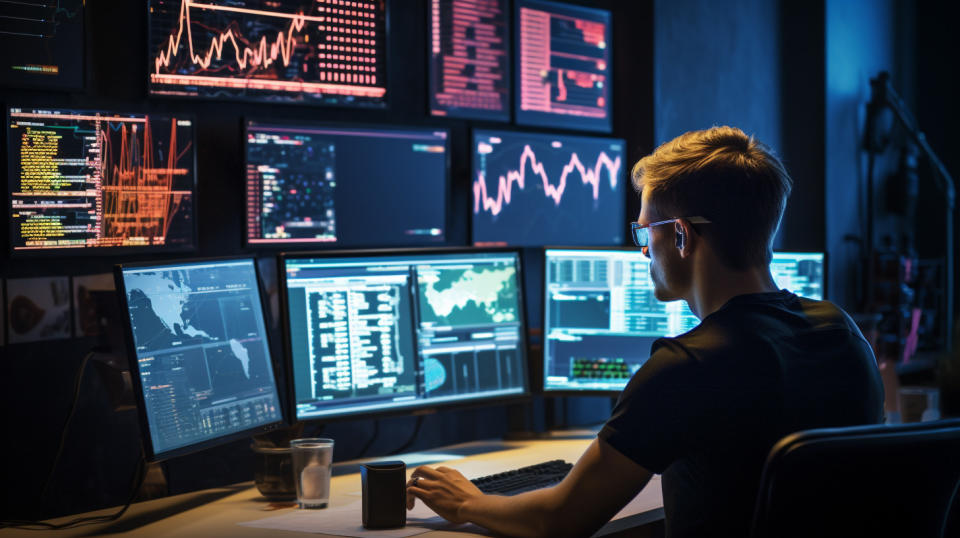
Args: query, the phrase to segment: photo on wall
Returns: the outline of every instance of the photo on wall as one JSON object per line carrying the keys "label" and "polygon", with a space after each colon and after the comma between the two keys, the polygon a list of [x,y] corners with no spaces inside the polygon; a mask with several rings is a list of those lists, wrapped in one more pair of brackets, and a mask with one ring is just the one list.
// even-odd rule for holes
{"label": "photo on wall", "polygon": [[8,279],[6,286],[6,310],[8,339],[11,344],[63,339],[71,337],[71,315],[70,280],[68,276],[34,278]]}
{"label": "photo on wall", "polygon": [[72,280],[73,287],[74,315],[74,337],[98,336],[101,332],[102,324],[99,319],[101,317],[103,308],[100,304],[108,300],[116,301],[114,277],[110,272],[92,275],[74,276]]}

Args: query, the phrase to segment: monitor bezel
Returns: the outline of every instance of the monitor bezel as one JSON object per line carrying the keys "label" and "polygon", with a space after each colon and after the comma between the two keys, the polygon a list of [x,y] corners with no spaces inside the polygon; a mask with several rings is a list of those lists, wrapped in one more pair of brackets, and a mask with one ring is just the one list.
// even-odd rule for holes
{"label": "monitor bezel", "polygon": [[[289,424],[283,391],[277,369],[277,360],[274,356],[266,310],[268,298],[264,292],[262,279],[256,257],[252,255],[211,257],[115,264],[114,269],[114,280],[120,304],[132,387],[136,404],[141,437],[146,461],[153,462],[164,461],[228,443],[239,439],[280,429]],[[274,378],[274,382],[280,413],[280,420],[174,449],[157,452],[154,446],[149,425],[144,394],[127,298],[127,292],[123,275],[124,270],[130,269],[235,261],[249,261],[253,266],[264,324],[264,337]]]}
{"label": "monitor bezel", "polygon": [[442,237],[435,245],[423,244],[414,244],[390,246],[383,248],[438,248],[450,239],[451,212],[452,142],[451,127],[431,124],[419,124],[361,123],[280,119],[276,120],[258,116],[248,116],[241,119],[242,153],[242,163],[244,182],[242,193],[243,214],[242,248],[279,252],[334,251],[353,249],[362,249],[381,248],[378,244],[362,245],[350,245],[338,241],[330,242],[316,242],[306,241],[299,243],[269,242],[250,242],[248,226],[249,222],[248,185],[246,177],[247,169],[248,134],[251,123],[272,126],[298,128],[332,128],[360,130],[364,129],[390,131],[442,131],[446,134],[445,141],[443,195],[444,228]]}
{"label": "monitor bezel", "polygon": [[[542,338],[542,352],[539,360],[535,366],[539,372],[535,380],[531,379],[535,394],[547,397],[582,396],[592,396],[619,397],[624,389],[612,389],[608,390],[596,389],[546,389],[546,360],[547,340],[546,323],[548,312],[546,303],[547,299],[547,251],[554,250],[565,251],[582,251],[586,250],[632,252],[642,253],[640,247],[630,246],[544,246],[541,251],[543,262],[543,270],[540,302],[541,308],[541,327],[544,331]],[[774,251],[774,254],[821,254],[823,258],[823,300],[829,300],[826,292],[827,280],[827,253],[823,251],[811,251],[786,250],[782,251]]]}
{"label": "monitor bezel", "polygon": [[[528,402],[533,394],[531,387],[528,323],[524,302],[523,283],[522,254],[519,249],[507,248],[476,249],[469,247],[443,247],[437,248],[376,249],[302,252],[284,252],[277,255],[278,271],[278,287],[280,298],[281,337],[283,341],[283,355],[290,423],[325,423],[362,418],[381,418],[397,416],[411,416],[431,414],[441,411]],[[322,416],[299,418],[296,409],[297,405],[292,354],[286,267],[286,260],[313,258],[349,258],[390,257],[471,254],[483,254],[488,253],[512,254],[516,258],[518,303],[521,324],[519,349],[524,353],[520,361],[524,371],[523,390],[515,394],[505,395],[483,396],[437,403],[417,399],[411,405],[372,410],[360,410],[326,414]]]}
{"label": "monitor bezel", "polygon": [[521,36],[520,13],[525,4],[538,3],[581,12],[603,12],[607,14],[608,20],[606,35],[608,46],[613,47],[613,11],[606,8],[580,5],[548,0],[514,0],[513,6],[514,28],[514,41],[513,76],[516,84],[514,88],[512,104],[514,123],[519,126],[535,128],[561,129],[603,134],[611,134],[613,130],[614,79],[615,75],[614,65],[614,51],[611,50],[608,64],[610,75],[608,85],[608,100],[606,126],[585,126],[574,123],[577,117],[569,115],[557,115],[553,116],[543,112],[537,112],[548,117],[558,117],[556,124],[544,123],[521,119],[522,80],[521,63],[518,58],[521,48]]}
{"label": "monitor bezel", "polygon": [[[522,249],[526,248],[539,249],[545,248],[549,245],[539,243],[527,245],[513,244],[478,245],[475,236],[476,229],[474,208],[476,203],[474,197],[472,185],[476,178],[477,155],[475,150],[477,143],[477,133],[487,132],[492,133],[507,133],[511,135],[552,137],[563,138],[576,138],[594,140],[618,141],[623,144],[622,155],[622,163],[627,163],[627,143],[625,139],[611,136],[593,136],[589,134],[547,131],[534,131],[511,128],[472,127],[469,136],[470,145],[468,149],[469,199],[468,242],[475,248],[507,248]],[[622,221],[627,224],[627,188],[628,176],[625,165],[621,169],[621,183],[623,187],[623,195],[621,201]],[[589,247],[608,248],[615,248],[619,245],[607,244],[597,244]],[[622,245],[629,240],[628,234],[624,233]]]}
{"label": "monitor bezel", "polygon": [[6,126],[4,132],[6,161],[5,168],[7,173],[5,210],[9,220],[12,207],[12,193],[16,175],[10,172],[15,164],[10,153],[13,140],[10,134],[10,126],[12,119],[12,109],[16,108],[25,111],[55,111],[74,114],[101,114],[108,118],[117,116],[124,117],[149,116],[163,118],[180,118],[191,121],[191,134],[190,141],[193,149],[192,162],[192,202],[191,243],[185,246],[171,245],[149,245],[98,247],[85,246],[79,247],[57,247],[24,250],[15,248],[14,239],[15,227],[10,223],[6,236],[8,254],[12,258],[48,258],[109,256],[142,254],[185,253],[196,252],[199,248],[198,224],[200,213],[198,198],[197,137],[198,124],[196,115],[192,113],[150,112],[140,112],[48,106],[13,106],[8,103],[5,107]]}
{"label": "monitor bezel", "polygon": [[382,103],[372,104],[329,103],[300,101],[272,101],[261,98],[242,96],[237,97],[231,96],[223,97],[219,96],[158,94],[152,91],[150,77],[151,70],[150,65],[153,60],[154,51],[150,50],[152,23],[151,3],[155,0],[148,0],[143,7],[146,12],[145,42],[144,50],[146,73],[143,83],[144,94],[148,99],[181,100],[202,102],[221,102],[225,101],[241,103],[256,103],[266,107],[273,105],[330,108],[379,110],[377,111],[390,110],[393,90],[391,77],[389,71],[392,64],[390,40],[392,34],[390,26],[392,4],[392,0],[384,0],[384,58],[386,65],[384,71],[386,79],[385,87],[386,91]]}
{"label": "monitor bezel", "polygon": [[496,0],[504,6],[505,30],[505,49],[507,64],[505,71],[506,83],[506,97],[505,108],[500,117],[483,116],[484,112],[479,109],[470,109],[473,113],[448,113],[442,115],[434,114],[432,87],[431,82],[433,59],[431,48],[432,32],[432,23],[431,4],[433,0],[428,0],[426,4],[426,24],[425,28],[427,33],[426,60],[426,101],[425,105],[427,116],[431,118],[490,122],[495,123],[509,124],[513,118],[513,59],[513,12],[510,0]]}

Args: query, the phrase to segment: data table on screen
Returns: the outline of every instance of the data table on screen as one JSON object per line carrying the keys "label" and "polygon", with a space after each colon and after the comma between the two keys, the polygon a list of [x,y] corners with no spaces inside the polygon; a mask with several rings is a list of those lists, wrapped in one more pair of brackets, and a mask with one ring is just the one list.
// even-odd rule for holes
{"label": "data table on screen", "polygon": [[[695,328],[701,322],[684,301],[663,302],[657,299],[650,273],[651,261],[637,249],[605,249],[547,248],[545,252],[544,279],[544,391],[572,391],[619,392],[648,359],[651,346],[657,338],[678,336]],[[771,274],[778,287],[810,299],[823,299],[823,253],[775,252],[770,266]]]}
{"label": "data table on screen", "polygon": [[555,244],[586,245],[622,245],[626,226],[625,215],[624,141],[615,139],[539,134],[508,131],[492,131],[476,130],[472,138],[473,179],[472,232],[473,244],[480,246],[506,245],[517,246],[539,246]]}
{"label": "data table on screen", "polygon": [[517,0],[515,16],[517,52],[515,61],[516,89],[514,98],[516,122],[521,125],[552,127],[607,132],[611,131],[612,46],[612,20],[610,11],[539,0]]}
{"label": "data table on screen", "polygon": [[430,111],[432,115],[507,122],[510,118],[510,76],[509,61],[510,39],[507,0],[431,0],[429,18],[430,53],[429,58]]}
{"label": "data table on screen", "polygon": [[149,90],[152,95],[255,100],[268,102],[381,107],[386,105],[386,0],[275,0],[268,2],[256,0],[149,0]]}
{"label": "data table on screen", "polygon": [[189,249],[194,247],[195,168],[194,121],[190,116],[126,114],[96,111],[54,110],[10,108],[8,112],[8,173],[11,247],[16,252],[80,249],[95,252],[110,248]]}
{"label": "data table on screen", "polygon": [[515,253],[472,252],[455,254],[399,254],[362,257],[341,255],[327,258],[287,257],[283,262],[285,277],[285,322],[296,415],[299,420],[362,413],[383,413],[518,396],[527,392],[523,319],[518,258]]}

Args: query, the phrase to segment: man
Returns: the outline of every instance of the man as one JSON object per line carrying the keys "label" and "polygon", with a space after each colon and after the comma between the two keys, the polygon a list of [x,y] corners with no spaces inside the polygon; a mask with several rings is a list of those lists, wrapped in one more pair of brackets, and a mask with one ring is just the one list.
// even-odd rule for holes
{"label": "man", "polygon": [[408,485],[408,507],[418,498],[448,520],[473,523],[507,535],[587,535],[599,528],[643,488],[653,473],[661,473],[667,536],[748,536],[764,459],[774,443],[787,434],[804,429],[880,422],[882,414],[883,391],[872,350],[848,315],[831,303],[800,298],[785,290],[778,290],[769,271],[773,242],[793,183],[780,162],[762,145],[736,128],[718,127],[681,135],[638,162],[632,173],[635,186],[641,193],[642,211],[633,228],[634,240],[651,259],[650,272],[659,301],[684,299],[702,322],[686,334],[653,342],[650,358],[628,383],[608,421],[566,478],[554,487],[509,497],[484,495],[457,471],[446,468],[418,467]]}

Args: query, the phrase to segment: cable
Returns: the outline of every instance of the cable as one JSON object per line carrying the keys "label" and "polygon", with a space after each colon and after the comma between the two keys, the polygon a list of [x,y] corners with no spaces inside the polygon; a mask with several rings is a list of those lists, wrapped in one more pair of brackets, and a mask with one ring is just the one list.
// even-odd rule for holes
{"label": "cable", "polygon": [[374,430],[370,438],[360,451],[358,457],[363,457],[367,452],[379,436],[379,419],[374,419]]}
{"label": "cable", "polygon": [[95,350],[90,350],[83,358],[75,378],[72,403],[63,426],[58,447],[54,457],[52,465],[44,482],[39,497],[39,503],[42,503],[43,499],[55,473],[64,448],[69,427],[75,413],[79,399],[81,384],[86,366],[90,359],[95,354]]}
{"label": "cable", "polygon": [[412,434],[406,442],[398,448],[388,453],[388,455],[395,455],[403,452],[409,448],[417,439],[423,423],[425,415],[418,415],[416,422],[415,427]]}
{"label": "cable", "polygon": [[13,520],[6,520],[0,521],[0,529],[7,528],[19,528],[25,530],[61,530],[90,525],[115,521],[121,517],[131,506],[145,479],[147,466],[143,453],[142,441],[140,447],[141,452],[134,475],[131,481],[131,490],[125,505],[116,512],[112,514],[100,516],[89,516],[77,518],[61,524],[54,524],[41,521]]}

